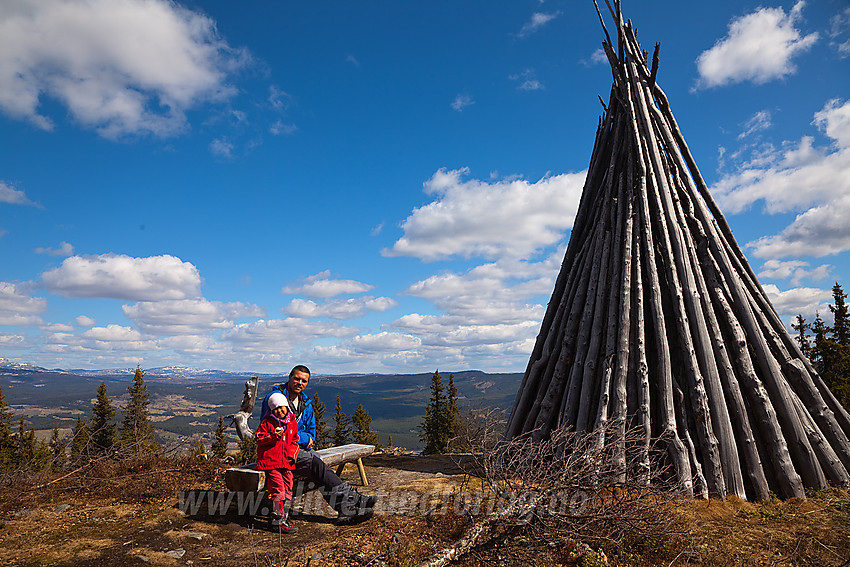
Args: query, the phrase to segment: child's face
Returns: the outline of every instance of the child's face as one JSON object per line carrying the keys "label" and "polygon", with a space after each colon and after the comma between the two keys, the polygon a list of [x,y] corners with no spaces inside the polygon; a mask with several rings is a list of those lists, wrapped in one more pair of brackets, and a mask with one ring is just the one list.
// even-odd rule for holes
{"label": "child's face", "polygon": [[280,406],[276,408],[272,412],[277,418],[282,419],[286,416],[288,412],[288,408],[285,406]]}

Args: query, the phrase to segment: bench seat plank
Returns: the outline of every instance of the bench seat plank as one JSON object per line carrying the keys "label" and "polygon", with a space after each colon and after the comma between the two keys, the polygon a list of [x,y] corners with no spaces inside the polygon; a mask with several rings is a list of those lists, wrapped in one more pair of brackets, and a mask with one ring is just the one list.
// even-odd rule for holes
{"label": "bench seat plank", "polygon": [[[361,459],[372,454],[375,450],[375,446],[360,444],[347,444],[347,445],[332,447],[316,451],[328,467],[337,466],[337,475],[341,474],[344,464],[356,461],[361,480],[364,486],[368,485]],[[225,471],[225,482],[229,491],[236,492],[253,492],[263,490],[265,486],[265,471],[259,471],[255,469],[256,462],[242,466],[230,468]]]}

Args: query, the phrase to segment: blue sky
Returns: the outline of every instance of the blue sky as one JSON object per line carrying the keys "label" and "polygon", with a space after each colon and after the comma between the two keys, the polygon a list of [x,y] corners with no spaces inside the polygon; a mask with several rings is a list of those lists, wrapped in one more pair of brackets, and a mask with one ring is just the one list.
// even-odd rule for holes
{"label": "blue sky", "polygon": [[[607,101],[612,75],[599,50],[603,34],[590,1],[267,2],[128,0],[0,0],[0,357],[60,368],[181,365],[264,372],[284,371],[303,361],[319,373],[454,370],[523,371],[569,237],[601,109],[597,94]],[[784,319],[820,312],[826,320],[834,281],[850,286],[850,10],[845,1],[677,3],[633,0],[623,6],[646,50],[661,41],[660,80],[697,161],[747,255]]]}

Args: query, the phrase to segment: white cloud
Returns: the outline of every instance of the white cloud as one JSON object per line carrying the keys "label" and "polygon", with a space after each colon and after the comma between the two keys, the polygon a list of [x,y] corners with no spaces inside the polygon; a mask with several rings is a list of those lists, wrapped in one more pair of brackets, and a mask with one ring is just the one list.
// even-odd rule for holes
{"label": "white cloud", "polygon": [[508,179],[491,183],[478,180],[463,180],[469,169],[439,170],[424,185],[425,193],[436,196],[435,201],[414,210],[402,225],[405,234],[393,244],[392,248],[383,250],[384,256],[413,256],[428,261],[457,255],[466,257],[479,256],[490,258],[505,256],[528,257],[536,251],[556,243],[562,239],[566,230],[572,226],[585,178],[585,172],[546,177],[534,183],[519,179]]}
{"label": "white cloud", "polygon": [[196,267],[173,256],[167,255],[139,258],[123,255],[105,254],[97,256],[75,256],[65,259],[60,267],[42,274],[42,279],[50,291],[66,297],[112,298],[136,301],[151,301],[200,297],[200,276]]}
{"label": "white cloud", "polygon": [[48,254],[54,256],[69,256],[73,255],[73,246],[63,240],[60,244],[59,248],[55,249],[51,247],[39,247],[35,249],[35,252],[41,254]]}
{"label": "white cloud", "polygon": [[349,54],[345,56],[345,61],[350,63],[356,67],[358,68],[360,67],[360,63],[357,58],[350,54]]}
{"label": "white cloud", "polygon": [[116,352],[135,351],[154,351],[159,349],[155,341],[146,339],[135,329],[115,324],[110,324],[105,327],[93,327],[78,335],[64,332],[47,333],[44,339],[50,351],[64,353],[100,351]]}
{"label": "white cloud", "polygon": [[802,314],[806,318],[813,318],[816,312],[823,313],[828,310],[826,305],[832,297],[831,290],[801,287],[782,291],[776,286],[771,284],[765,284],[763,287],[771,303],[783,319],[789,321],[798,314]]}
{"label": "white cloud", "polygon": [[536,72],[532,69],[527,69],[521,73],[509,76],[509,79],[518,83],[516,89],[521,90],[532,91],[545,89],[545,87],[536,77]]}
{"label": "white cloud", "polygon": [[475,102],[470,95],[466,94],[458,94],[455,98],[451,104],[451,106],[455,111],[462,112],[464,108],[475,104]]}
{"label": "white cloud", "polygon": [[246,351],[266,353],[289,353],[297,347],[305,346],[320,338],[335,337],[340,338],[356,334],[357,330],[349,327],[345,327],[333,322],[318,322],[295,318],[260,320],[255,322],[239,324],[223,333],[222,340],[232,347],[234,351]]}
{"label": "white cloud", "polygon": [[845,222],[850,215],[850,103],[831,100],[815,116],[814,124],[834,141],[832,148],[816,148],[811,137],[803,137],[799,143],[785,143],[781,151],[773,150],[746,164],[737,172],[727,175],[717,182],[712,191],[723,209],[730,213],[741,212],[757,201],[763,200],[766,212],[770,214],[802,211],[791,224],[778,234],[765,236],[748,244],[759,258],[778,258],[803,255],[824,256],[850,250],[850,223]]}
{"label": "white cloud", "polygon": [[278,120],[270,126],[269,131],[274,135],[293,135],[298,131],[298,127],[294,124],[290,123],[285,123],[280,120]]}
{"label": "white cloud", "polygon": [[560,12],[548,13],[534,12],[529,22],[525,23],[518,34],[519,37],[524,37],[538,31],[546,24],[560,15]]}
{"label": "white cloud", "polygon": [[265,316],[264,310],[254,305],[239,302],[233,303],[226,303],[199,298],[191,299],[155,301],[145,301],[130,305],[122,305],[123,314],[133,320],[140,330],[148,334],[158,336],[181,335],[196,335],[206,331],[213,331],[233,328],[235,319],[246,317],[260,317]]}
{"label": "white cloud", "polygon": [[224,100],[236,92],[225,83],[228,72],[243,64],[248,55],[230,48],[217,34],[215,23],[208,17],[166,0],[48,0],[38,2],[7,0],[0,12],[0,108],[12,117],[29,120],[40,128],[51,129],[54,123],[38,110],[43,96],[62,102],[79,123],[96,129],[104,137],[115,138],[126,134],[147,133],[162,136],[175,134],[186,126],[185,112],[203,102]]}
{"label": "white cloud", "polygon": [[750,118],[744,125],[744,130],[739,134],[738,139],[741,140],[758,132],[763,131],[771,127],[771,113],[768,111],[759,111]]}
{"label": "white cloud", "polygon": [[281,294],[302,294],[312,298],[328,298],[345,294],[356,294],[365,292],[374,288],[374,286],[353,280],[337,279],[330,279],[331,274],[329,269],[304,279],[302,285],[286,286],[281,289]]}
{"label": "white cloud", "polygon": [[359,317],[368,312],[383,312],[396,306],[397,302],[391,298],[366,296],[346,299],[334,299],[319,303],[298,298],[293,299],[290,304],[283,308],[283,312],[288,316],[302,318],[316,318],[327,317],[337,319],[349,319]]}
{"label": "white cloud", "polygon": [[770,259],[765,262],[761,270],[758,274],[759,278],[786,279],[790,279],[791,285],[798,286],[803,279],[821,280],[830,277],[830,269],[833,267],[827,264],[821,265],[813,269],[805,269],[810,265],[809,262],[798,260],[781,261],[774,259]]}
{"label": "white cloud", "polygon": [[25,285],[6,282],[0,282],[0,325],[30,325],[41,324],[42,320],[38,315],[47,310],[47,301],[43,298],[31,297]]}
{"label": "white cloud", "polygon": [[83,315],[76,317],[75,322],[79,327],[92,327],[96,324],[96,320],[90,317]]}
{"label": "white cloud", "polygon": [[844,11],[833,16],[830,21],[830,31],[829,29],[830,44],[837,52],[842,59],[850,56],[850,7],[846,7]]}
{"label": "white cloud", "polygon": [[750,81],[759,84],[784,77],[797,71],[792,59],[809,48],[818,40],[818,33],[803,36],[795,26],[800,19],[804,1],[796,4],[787,15],[782,8],[761,8],[750,14],[735,19],[730,23],[727,36],[720,40],[710,49],[702,53],[697,59],[701,85],[715,87],[737,82]]}
{"label": "white cloud", "polygon": [[225,136],[221,138],[215,139],[209,144],[209,149],[212,154],[228,159],[232,159],[233,157],[234,144],[228,141]]}
{"label": "white cloud", "polygon": [[51,332],[71,332],[75,329],[72,325],[63,323],[49,323],[42,326],[43,330]]}
{"label": "white cloud", "polygon": [[[29,199],[23,191],[14,188],[4,182],[0,181],[0,203],[6,203],[13,204],[38,206],[37,204]],[[2,87],[0,87],[0,92],[2,91]]]}

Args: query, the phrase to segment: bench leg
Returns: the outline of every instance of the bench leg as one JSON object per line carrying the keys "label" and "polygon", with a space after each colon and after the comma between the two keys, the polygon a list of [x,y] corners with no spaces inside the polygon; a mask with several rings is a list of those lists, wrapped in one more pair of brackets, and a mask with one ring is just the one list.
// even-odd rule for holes
{"label": "bench leg", "polygon": [[361,481],[363,486],[368,486],[368,483],[366,475],[364,466],[361,458],[357,458],[357,461],[356,461]]}
{"label": "bench leg", "polygon": [[341,477],[343,471],[346,463],[342,462],[337,468],[336,471],[336,475],[339,477]]}

